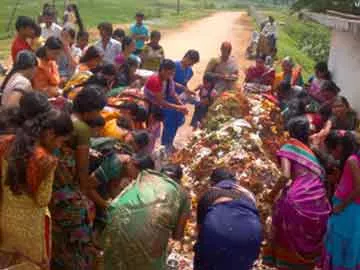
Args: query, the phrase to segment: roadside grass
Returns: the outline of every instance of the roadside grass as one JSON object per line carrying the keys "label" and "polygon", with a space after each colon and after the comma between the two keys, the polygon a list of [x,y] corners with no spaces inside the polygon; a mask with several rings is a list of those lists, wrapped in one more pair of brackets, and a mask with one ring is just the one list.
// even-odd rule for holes
{"label": "roadside grass", "polygon": [[288,10],[285,9],[276,11],[272,9],[261,10],[266,16],[271,15],[278,21],[278,32],[279,36],[278,49],[278,54],[279,60],[287,56],[291,56],[297,64],[301,65],[303,69],[303,75],[305,79],[309,78],[313,73],[313,69],[317,61],[326,61],[329,53],[330,31],[325,27],[315,23],[301,21],[294,15],[290,15]]}
{"label": "roadside grass", "polygon": [[[197,19],[211,14],[213,10],[204,6],[205,2],[196,0],[182,0],[180,14],[176,13],[176,0],[81,0],[71,1],[78,5],[82,18],[87,29],[94,29],[102,21],[109,21],[115,24],[131,24],[134,20],[134,16],[137,11],[141,11],[145,13],[147,22],[153,30],[155,28],[161,29],[168,28],[173,28],[186,21]],[[10,32],[7,32],[8,23],[15,6],[17,0],[1,0],[2,4],[0,11],[0,61],[6,60],[9,54],[11,41],[15,33],[14,25],[17,16],[22,15],[32,16],[35,20],[41,11],[43,3],[53,1],[35,0],[20,0],[19,4],[14,17],[10,25]],[[57,8],[59,21],[64,9],[63,0],[56,0],[55,3]]]}

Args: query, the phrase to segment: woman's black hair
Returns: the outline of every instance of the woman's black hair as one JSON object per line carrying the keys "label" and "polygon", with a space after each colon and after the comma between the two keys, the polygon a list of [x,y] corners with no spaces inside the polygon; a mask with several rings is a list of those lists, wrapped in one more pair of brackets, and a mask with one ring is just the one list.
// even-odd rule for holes
{"label": "woman's black hair", "polygon": [[32,68],[36,67],[38,63],[37,60],[36,56],[33,52],[25,50],[19,52],[17,56],[14,64],[11,70],[7,75],[4,80],[0,88],[2,92],[5,88],[11,77],[17,72],[31,68]]}
{"label": "woman's black hair", "polygon": [[51,36],[53,37],[50,37],[46,40],[45,45],[39,48],[36,53],[36,56],[40,58],[45,58],[46,56],[46,51],[47,49],[52,50],[59,50],[63,49],[63,44],[61,40],[59,38],[55,37]]}
{"label": "woman's black hair", "polygon": [[257,60],[261,60],[265,62],[266,62],[266,57],[268,57],[264,54],[259,54],[256,58]]}
{"label": "woman's black hair", "polygon": [[161,32],[156,30],[153,30],[150,35],[150,39],[159,38],[161,38]]}
{"label": "woman's black hair", "polygon": [[[24,192],[31,192],[26,184],[27,174],[26,168],[35,146],[43,131],[50,129],[52,129],[56,136],[65,136],[69,134],[73,131],[73,125],[70,115],[53,109],[52,108],[45,95],[38,93],[31,93],[31,95],[25,93],[20,102],[20,109],[19,113],[24,117],[23,122],[16,132],[15,140],[10,149],[8,160],[8,173],[6,183],[15,194],[20,194]],[[31,112],[28,114],[25,112]]]}
{"label": "woman's black hair", "polygon": [[85,53],[80,59],[80,63],[85,63],[96,58],[97,58],[101,57],[101,54],[99,50],[94,46],[90,46],[85,52]]}
{"label": "woman's black hair", "polygon": [[338,96],[336,100],[335,101],[335,102],[339,102],[338,101],[345,105],[345,106],[347,109],[351,109],[350,103],[349,102],[346,97],[342,96]]}
{"label": "woman's black hair", "polygon": [[163,121],[164,117],[164,116],[163,112],[161,108],[157,106],[153,106],[153,104],[150,108],[149,116],[150,115],[152,115],[153,118],[158,121]]}
{"label": "woman's black hair", "polygon": [[71,27],[66,27],[61,31],[68,33],[71,39],[74,40],[75,40],[76,36],[76,32],[75,29],[74,29]]}
{"label": "woman's black hair", "polygon": [[328,68],[328,64],[325,62],[318,62],[315,66],[315,70],[318,72],[320,72],[324,74],[325,74],[325,79],[327,80],[331,80],[332,78],[331,72],[330,72]]}
{"label": "woman's black hair", "polygon": [[124,103],[120,105],[119,104],[119,109],[126,110],[130,111],[130,114],[133,116],[135,116],[137,112],[139,105],[135,102],[126,102]]}
{"label": "woman's black hair", "polygon": [[31,18],[27,16],[19,16],[16,21],[15,26],[16,30],[19,31],[20,31],[20,29],[29,27],[34,29],[35,30],[37,25],[35,21]]}
{"label": "woman's black hair", "polygon": [[101,72],[102,74],[110,76],[115,76],[117,72],[116,73],[116,69],[114,65],[112,64],[106,64],[102,67]]}
{"label": "woman's black hair", "polygon": [[133,129],[131,128],[131,124],[130,120],[124,117],[119,117],[116,122],[117,126],[124,129],[129,130]]}
{"label": "woman's black hair", "polygon": [[125,31],[123,29],[119,28],[118,28],[116,29],[115,29],[112,36],[114,37],[112,38],[119,38],[123,39],[126,35]]}
{"label": "woman's black hair", "polygon": [[122,51],[125,51],[126,48],[130,46],[131,43],[133,43],[134,39],[128,36],[125,36],[122,41]]}
{"label": "woman's black hair", "polygon": [[70,4],[69,3],[68,8],[71,8],[74,12],[76,19],[76,23],[78,24],[79,28],[79,32],[81,32],[85,31],[85,28],[82,20],[80,14],[78,7],[76,4]]}
{"label": "woman's black hair", "polygon": [[140,131],[135,131],[132,133],[134,140],[134,141],[138,147],[139,147],[140,151],[147,147],[150,142],[150,136],[148,132],[147,131],[139,130]]}
{"label": "woman's black hair", "polygon": [[285,115],[284,114],[284,119],[287,124],[286,123],[286,128],[288,128],[288,121],[289,121],[295,117],[304,115],[306,111],[306,106],[303,100],[298,98],[292,98],[288,103],[287,107],[287,111]]}
{"label": "woman's black hair", "polygon": [[336,84],[336,83],[332,81],[328,81],[328,80],[324,82],[321,87],[321,91],[325,91],[333,93],[335,95],[337,95],[341,90]]}
{"label": "woman's black hair", "polygon": [[113,27],[111,23],[107,22],[103,22],[98,25],[98,30],[103,30],[109,34],[111,37],[113,33]]}
{"label": "woman's black hair", "polygon": [[136,67],[136,68],[139,66],[137,61],[131,58],[128,58],[122,66],[121,65],[120,77],[124,84],[129,85],[131,84],[131,79],[130,74],[131,68]]}
{"label": "woman's black hair", "polygon": [[42,30],[40,26],[41,25],[36,24],[34,30],[35,32],[34,33],[35,37],[39,38],[40,37],[41,37]]}
{"label": "woman's black hair", "polygon": [[145,170],[154,170],[155,168],[155,164],[153,160],[150,155],[136,154],[137,155],[133,155],[132,158],[136,166],[140,171]]}
{"label": "woman's black hair", "polygon": [[176,164],[170,164],[165,166],[161,169],[161,173],[165,174],[166,175],[177,183],[180,184],[183,176],[183,170],[181,166]]}
{"label": "woman's black hair", "polygon": [[106,123],[104,118],[101,116],[98,117],[92,120],[85,122],[87,123],[89,127],[93,128],[97,128],[104,127]]}
{"label": "woman's black hair", "polygon": [[304,116],[299,116],[294,118],[290,119],[287,125],[288,130],[291,137],[296,139],[306,144],[308,143],[308,141],[310,133],[310,125],[308,119]]}
{"label": "woman's black hair", "polygon": [[78,94],[75,98],[73,104],[73,108],[74,112],[81,113],[91,112],[96,111],[100,111],[106,106],[107,100],[102,88],[97,85],[86,85]]}
{"label": "woman's black hair", "polygon": [[134,121],[135,120],[137,122],[143,122],[147,121],[149,114],[147,109],[143,106],[141,106],[139,105],[136,112],[135,117]]}
{"label": "woman's black hair", "polygon": [[85,38],[89,39],[89,32],[85,31],[79,31],[77,35],[77,39],[78,41],[83,38]]}
{"label": "woman's black hair", "polygon": [[359,149],[359,147],[357,143],[356,144],[356,139],[352,132],[347,131],[344,135],[338,131],[334,130],[335,131],[330,131],[330,132],[325,141],[325,144],[328,149],[331,150],[335,149],[338,145],[342,146],[342,153],[340,163],[341,168],[343,168],[344,167],[347,160],[351,155],[356,153]]}
{"label": "woman's black hair", "polygon": [[198,63],[200,60],[200,55],[198,51],[191,49],[192,50],[188,50],[185,55],[184,58],[188,58],[189,59],[194,63]]}
{"label": "woman's black hair", "polygon": [[235,175],[228,170],[224,168],[218,168],[214,169],[210,177],[210,182],[214,185],[215,185],[222,181],[227,180],[236,181]]}
{"label": "woman's black hair", "polygon": [[176,69],[176,65],[175,62],[169,59],[164,59],[161,63],[159,69],[159,71],[166,70],[174,70]]}

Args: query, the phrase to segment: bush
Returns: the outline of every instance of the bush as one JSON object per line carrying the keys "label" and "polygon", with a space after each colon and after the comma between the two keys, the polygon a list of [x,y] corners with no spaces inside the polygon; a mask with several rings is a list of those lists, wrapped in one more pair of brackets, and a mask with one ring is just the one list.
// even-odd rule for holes
{"label": "bush", "polygon": [[283,28],[286,33],[296,41],[297,48],[301,50],[317,62],[322,61],[327,61],[328,59],[330,48],[330,34],[328,30],[324,27],[320,25],[313,23],[308,23],[299,21],[293,17],[290,17]]}

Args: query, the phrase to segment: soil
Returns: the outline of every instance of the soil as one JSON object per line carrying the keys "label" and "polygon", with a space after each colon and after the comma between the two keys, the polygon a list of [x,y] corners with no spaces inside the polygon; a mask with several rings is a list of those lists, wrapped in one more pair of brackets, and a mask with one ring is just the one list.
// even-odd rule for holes
{"label": "soil", "polygon": [[[250,40],[251,33],[254,29],[250,17],[244,12],[218,12],[211,16],[197,21],[191,22],[185,24],[177,30],[171,30],[163,32],[161,44],[164,48],[166,57],[174,60],[181,59],[188,49],[194,49],[200,51],[200,62],[193,67],[194,71],[194,76],[189,85],[191,90],[201,83],[205,68],[210,59],[219,55],[221,43],[225,41],[231,41],[233,48],[233,54],[239,62],[240,74],[239,87],[244,79],[244,72],[251,63],[245,56],[245,52]],[[188,114],[185,125],[181,127],[177,135],[175,143],[176,148],[183,148],[186,143],[192,135],[192,129],[189,125],[191,119],[193,108],[189,107],[190,113]]]}

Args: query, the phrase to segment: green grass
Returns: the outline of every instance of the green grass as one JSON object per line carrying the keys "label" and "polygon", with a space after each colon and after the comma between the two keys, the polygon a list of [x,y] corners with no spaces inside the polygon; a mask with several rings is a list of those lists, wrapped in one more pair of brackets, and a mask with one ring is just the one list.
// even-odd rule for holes
{"label": "green grass", "polygon": [[287,56],[291,56],[303,69],[303,74],[306,79],[313,74],[313,69],[317,60],[326,60],[327,52],[326,47],[320,56],[314,53],[314,47],[309,51],[302,47],[303,41],[303,37],[309,37],[311,33],[311,38],[315,38],[311,42],[316,43],[311,46],[317,46],[319,42],[323,46],[327,47],[330,39],[330,31],[326,28],[318,24],[299,21],[295,15],[290,16],[288,10],[280,10],[276,11],[267,9],[269,10],[263,10],[263,14],[274,16],[278,23],[279,29],[278,55],[280,59]]}
{"label": "green grass", "polygon": [[[77,3],[84,23],[87,28],[94,28],[102,21],[109,21],[115,24],[130,23],[134,20],[134,16],[137,11],[144,12],[151,28],[164,28],[175,27],[185,21],[192,20],[203,17],[210,14],[213,10],[204,8],[204,2],[197,0],[181,0],[181,12],[177,15],[176,8],[176,0],[78,0],[70,2]],[[9,53],[11,38],[14,34],[14,25],[17,16],[22,15],[32,16],[35,20],[41,11],[42,4],[46,2],[52,2],[52,0],[20,0],[20,4],[17,9],[13,20],[10,25],[10,31],[7,33],[7,27],[17,0],[0,0],[1,4],[0,15],[0,60],[3,60]],[[61,18],[64,9],[63,0],[55,0],[58,13],[58,17]],[[210,0],[206,3],[212,3]]]}

